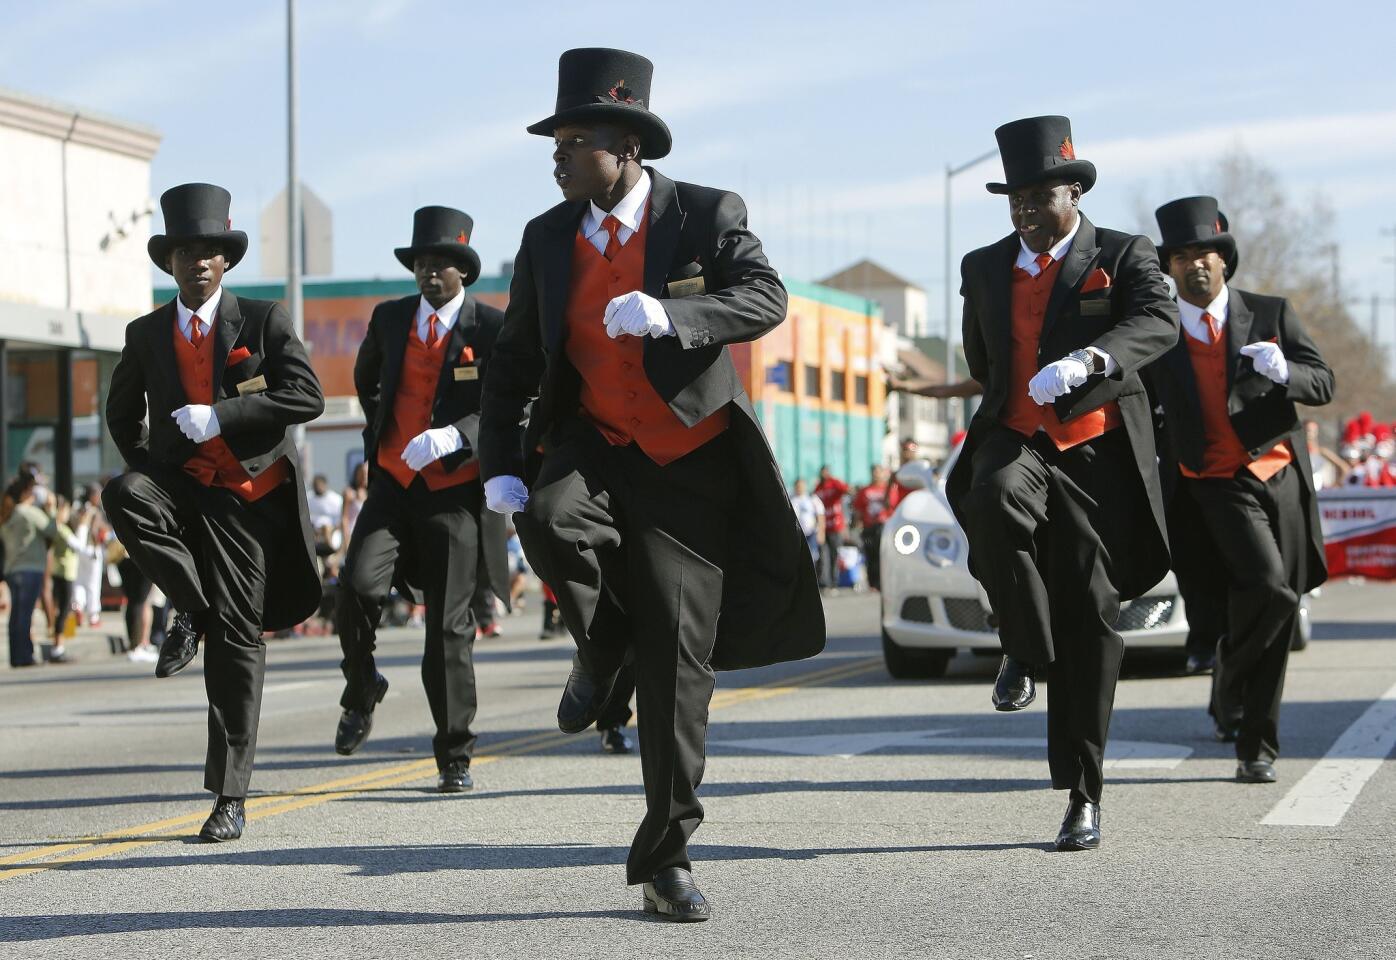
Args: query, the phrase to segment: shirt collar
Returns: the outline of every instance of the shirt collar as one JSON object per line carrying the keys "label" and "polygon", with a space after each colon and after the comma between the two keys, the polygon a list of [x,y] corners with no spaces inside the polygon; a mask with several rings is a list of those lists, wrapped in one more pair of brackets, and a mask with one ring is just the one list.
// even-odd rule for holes
{"label": "shirt collar", "polygon": [[[625,227],[632,231],[638,231],[645,204],[651,189],[651,177],[643,168],[641,177],[635,185],[608,214],[613,216]],[[608,213],[591,201],[588,212],[582,226],[583,234],[588,239],[602,228],[602,224]]]}
{"label": "shirt collar", "polygon": [[424,296],[420,297],[416,320],[419,325],[425,325],[432,314],[435,314],[442,329],[448,329],[453,326],[462,308],[466,290],[463,288],[449,301],[440,308],[434,308]]}
{"label": "shirt collar", "polygon": [[1224,284],[1217,297],[1205,307],[1199,307],[1178,296],[1177,303],[1181,320],[1187,328],[1200,332],[1204,325],[1201,319],[1203,312],[1208,313],[1222,325],[1228,320],[1229,288]]}
{"label": "shirt collar", "polygon": [[217,316],[218,306],[221,300],[222,293],[221,284],[197,310],[192,310],[183,303],[182,299],[177,297],[176,305],[178,322],[181,331],[187,336],[191,328],[191,318],[197,315],[205,326],[210,328]]}
{"label": "shirt collar", "polygon": [[[1081,217],[1078,211],[1075,222],[1067,235],[1047,251],[1054,261],[1060,260],[1070,246],[1079,230],[1081,223]],[[1035,267],[1038,254],[1030,250],[1020,236],[1020,252],[1015,265],[1026,270],[1030,264]]]}

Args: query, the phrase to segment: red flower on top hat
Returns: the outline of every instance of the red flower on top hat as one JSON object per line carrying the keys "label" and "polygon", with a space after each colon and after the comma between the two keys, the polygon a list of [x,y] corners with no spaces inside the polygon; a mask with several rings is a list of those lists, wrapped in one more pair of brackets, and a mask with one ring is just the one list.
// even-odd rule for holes
{"label": "red flower on top hat", "polygon": [[1069,135],[1064,137],[1059,148],[1060,155],[1063,159],[1070,160],[1076,160],[1073,144]]}
{"label": "red flower on top hat", "polygon": [[1221,234],[1223,231],[1223,229],[1219,218],[1214,223],[1214,234]]}
{"label": "red flower on top hat", "polygon": [[456,242],[463,244],[468,244],[468,238],[466,234],[462,231],[457,234],[456,238]]}
{"label": "red flower on top hat", "polygon": [[632,104],[636,102],[633,92],[625,85],[625,81],[623,78],[607,92],[614,102]]}

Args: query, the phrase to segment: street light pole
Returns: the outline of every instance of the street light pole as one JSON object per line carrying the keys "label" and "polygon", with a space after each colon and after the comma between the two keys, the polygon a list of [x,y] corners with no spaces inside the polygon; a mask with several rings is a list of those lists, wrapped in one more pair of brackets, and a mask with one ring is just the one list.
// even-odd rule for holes
{"label": "street light pole", "polygon": [[[947,385],[955,381],[955,355],[953,344],[952,302],[953,298],[952,203],[952,181],[954,177],[996,156],[998,151],[989,151],[957,167],[946,164],[944,188],[944,308],[945,364]],[[952,400],[945,399],[945,416],[947,431],[947,443],[955,427],[954,405]]]}
{"label": "street light pole", "polygon": [[[287,20],[287,232],[288,255],[287,260],[286,296],[295,335],[304,342],[304,325],[302,287],[302,228],[297,156],[298,122],[298,82],[296,60],[295,15],[295,0],[287,0],[286,10]],[[295,439],[303,454],[304,426],[299,424],[295,431]]]}

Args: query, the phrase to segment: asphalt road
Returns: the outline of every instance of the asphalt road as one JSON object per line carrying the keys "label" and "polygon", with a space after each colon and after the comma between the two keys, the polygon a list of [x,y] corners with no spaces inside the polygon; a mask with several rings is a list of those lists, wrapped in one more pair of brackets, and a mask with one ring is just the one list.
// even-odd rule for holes
{"label": "asphalt road", "polygon": [[561,737],[552,721],[571,645],[534,640],[536,609],[506,622],[506,637],[478,644],[481,738],[472,794],[436,795],[427,710],[418,677],[419,636],[391,630],[380,645],[392,687],[367,747],[350,759],[332,754],[339,682],[333,638],[275,643],[266,690],[251,821],[242,841],[216,846],[193,840],[210,804],[200,788],[206,714],[199,666],[158,682],[147,666],[106,659],[0,675],[0,957],[729,957],[1381,957],[1396,944],[1396,768],[1389,756],[1396,729],[1396,586],[1333,584],[1315,602],[1316,642],[1291,660],[1277,786],[1236,785],[1230,747],[1213,743],[1204,709],[1207,679],[1169,676],[1160,660],[1132,659],[1119,689],[1101,851],[1066,854],[1049,852],[1066,800],[1048,789],[1042,703],[1019,715],[994,714],[987,700],[992,661],[961,656],[944,682],[892,682],[878,658],[875,597],[829,599],[830,647],[818,660],[722,676],[713,707],[705,799],[709,818],[694,838],[695,871],[717,914],[708,924],[668,925],[645,917],[621,867],[643,804],[638,758],[601,756],[594,736]]}

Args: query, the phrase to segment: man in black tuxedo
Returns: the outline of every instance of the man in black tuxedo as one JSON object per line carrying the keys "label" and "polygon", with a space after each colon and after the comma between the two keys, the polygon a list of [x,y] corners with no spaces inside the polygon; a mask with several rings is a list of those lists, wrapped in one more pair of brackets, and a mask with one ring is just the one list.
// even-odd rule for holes
{"label": "man in black tuxedo", "polygon": [[672,181],[640,163],[667,155],[671,133],[648,106],[652,64],[641,56],[612,49],[579,49],[561,55],[556,113],[527,129],[554,141],[555,178],[566,200],[527,224],[515,264],[506,318],[486,384],[481,427],[481,455],[488,504],[511,513],[529,561],[553,590],[578,649],[557,716],[561,730],[578,733],[598,720],[624,662],[634,661],[647,811],[627,859],[628,881],[644,885],[645,910],[676,920],[706,920],[710,908],[693,882],[686,843],[704,815],[696,794],[705,762],[705,731],[715,669],[750,667],[815,655],[825,643],[823,614],[813,568],[771,452],[725,346],[765,335],[785,318],[786,292],[747,225],[744,203],[733,193]]}
{"label": "man in black tuxedo", "polygon": [[247,248],[246,233],[230,230],[228,191],[208,183],[175,186],[160,197],[166,232],[150,238],[147,251],[157,266],[175,276],[179,297],[127,325],[124,349],[112,375],[106,408],[108,428],[129,469],[104,487],[103,506],[119,539],[138,568],[164,592],[177,613],[161,647],[155,675],[165,678],[185,668],[205,642],[205,682],[209,703],[209,737],[204,786],[219,797],[199,836],[207,842],[240,838],[245,822],[244,804],[255,752],[266,652],[261,633],[293,627],[315,612],[321,591],[299,455],[288,429],[316,418],[324,409],[321,388],[286,311],[276,302],[241,298],[221,288],[222,275],[239,263]]}
{"label": "man in black tuxedo", "polygon": [[1162,412],[1164,435],[1162,470],[1176,509],[1192,515],[1205,546],[1186,561],[1222,567],[1227,593],[1225,633],[1217,651],[1211,708],[1219,740],[1236,742],[1238,781],[1274,783],[1280,701],[1289,650],[1297,630],[1301,597],[1326,579],[1326,562],[1306,437],[1295,403],[1320,406],[1331,401],[1336,379],[1286,299],[1250,293],[1227,284],[1238,263],[1238,249],[1214,198],[1202,196],[1174,200],[1155,211],[1163,239],[1159,250],[1177,286],[1183,337],[1147,374]]}
{"label": "man in black tuxedo", "polygon": [[341,577],[337,615],[346,683],[334,748],[349,756],[369,737],[374,709],[387,692],[388,680],[377,671],[373,654],[381,610],[396,580],[410,595],[420,591],[426,607],[425,644],[421,673],[436,728],[433,744],[441,793],[458,793],[474,785],[469,768],[476,737],[470,728],[478,707],[472,649],[476,634],[471,600],[497,583],[507,595],[508,573],[505,519],[484,508],[478,457],[481,386],[504,313],[469,296],[465,290],[480,274],[480,258],[469,244],[474,222],[463,211],[430,205],[415,211],[412,245],[394,250],[399,261],[413,272],[421,294],[378,304],[354,365],[355,388],[365,414],[364,449],[370,468],[369,492],[353,531]]}
{"label": "man in black tuxedo", "polygon": [[1007,195],[1014,233],[963,258],[963,338],[970,374],[984,386],[984,395],[948,483],[949,499],[968,537],[971,566],[998,617],[1005,657],[992,698],[998,710],[1020,710],[1034,699],[1034,675],[1045,670],[1049,681],[1048,748],[1053,787],[1070,791],[1070,803],[1055,845],[1060,851],[1098,847],[1104,750],[1124,643],[1114,628],[1121,602],[1140,595],[1167,572],[1168,555],[1150,412],[1139,370],[1176,343],[1178,320],[1150,240],[1096,227],[1077,208],[1097,177],[1093,164],[1076,158],[1068,118],[1048,116],[1015,121],[996,130],[1007,182],[988,184],[990,192]]}

